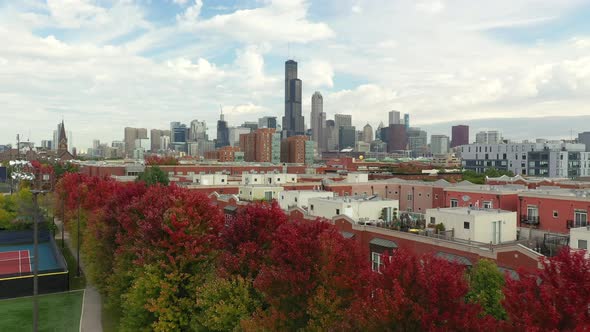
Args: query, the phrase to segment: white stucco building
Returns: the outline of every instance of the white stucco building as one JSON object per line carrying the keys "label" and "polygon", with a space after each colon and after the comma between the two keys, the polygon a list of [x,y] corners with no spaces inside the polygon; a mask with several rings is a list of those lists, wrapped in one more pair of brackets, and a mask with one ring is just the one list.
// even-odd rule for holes
{"label": "white stucco building", "polygon": [[239,191],[238,196],[240,200],[249,201],[254,201],[261,200],[270,201],[278,198],[280,193],[285,189],[280,186],[252,185],[243,185],[239,187]]}
{"label": "white stucco building", "polygon": [[330,219],[338,215],[346,215],[357,222],[362,221],[376,221],[380,219],[383,214],[384,209],[388,210],[387,214],[391,215],[394,210],[399,210],[399,201],[387,199],[383,199],[377,196],[341,196],[330,198],[308,198],[308,212],[311,216],[315,216]]}
{"label": "white stucco building", "polygon": [[277,173],[243,173],[242,176],[241,184],[246,185],[252,184],[255,185],[265,184],[266,185],[279,185],[287,183],[296,183],[298,178],[297,174]]}
{"label": "white stucco building", "polygon": [[301,190],[295,190],[291,191],[285,191],[281,192],[278,199],[279,205],[283,210],[287,210],[291,208],[296,207],[307,209],[309,208],[309,199],[314,198],[330,198],[334,197],[334,192],[323,191]]}
{"label": "white stucco building", "polygon": [[454,237],[459,239],[479,242],[496,244],[504,242],[515,241],[517,236],[517,213],[515,212],[493,209],[481,209],[465,207],[454,207],[450,208],[430,209],[426,210],[426,221],[431,224],[437,224],[442,223],[446,230],[454,230]]}

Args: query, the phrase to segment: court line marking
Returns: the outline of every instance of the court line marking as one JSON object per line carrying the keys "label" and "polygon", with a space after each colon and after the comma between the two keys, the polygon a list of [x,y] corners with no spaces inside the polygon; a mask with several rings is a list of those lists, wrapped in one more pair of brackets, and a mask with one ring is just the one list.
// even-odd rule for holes
{"label": "court line marking", "polygon": [[82,302],[81,311],[80,321],[79,330],[81,332],[82,330],[82,325],[84,313],[84,305],[86,289],[84,289],[83,292]]}
{"label": "court line marking", "polygon": [[20,250],[18,251],[19,255],[19,262],[18,260],[19,268],[19,274],[22,273],[21,262],[21,252]]}
{"label": "court line marking", "polygon": [[[30,275],[24,276],[20,276],[5,278],[0,278],[0,281],[10,280],[28,278],[32,278],[35,276],[32,274]],[[62,272],[57,272],[42,274],[38,274],[39,277],[43,276],[47,276],[63,274],[67,274],[68,272],[69,271],[64,271]]]}

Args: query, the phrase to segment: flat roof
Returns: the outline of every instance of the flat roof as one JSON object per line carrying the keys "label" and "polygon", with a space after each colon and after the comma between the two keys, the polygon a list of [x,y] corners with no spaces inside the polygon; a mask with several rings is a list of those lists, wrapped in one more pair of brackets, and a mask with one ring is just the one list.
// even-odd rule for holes
{"label": "flat roof", "polygon": [[448,208],[441,208],[427,209],[426,212],[432,211],[441,212],[460,215],[472,214],[473,215],[483,215],[516,213],[514,212],[505,210],[497,209],[486,209],[482,208],[464,207],[452,207]]}

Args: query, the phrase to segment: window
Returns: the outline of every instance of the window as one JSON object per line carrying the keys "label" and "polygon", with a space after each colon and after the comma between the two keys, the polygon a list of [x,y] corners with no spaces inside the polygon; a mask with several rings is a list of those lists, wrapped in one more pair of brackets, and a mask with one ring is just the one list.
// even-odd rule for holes
{"label": "window", "polygon": [[553,210],[553,217],[556,218],[558,217],[558,211],[557,210]]}
{"label": "window", "polygon": [[340,215],[340,209],[336,209],[336,215]]}
{"label": "window", "polygon": [[314,206],[312,203],[310,206],[310,210],[313,211],[314,210]]}
{"label": "window", "polygon": [[438,199],[438,194],[435,194],[435,199]]}
{"label": "window", "polygon": [[470,222],[464,222],[464,229],[470,229]]}
{"label": "window", "polygon": [[576,227],[580,227],[587,226],[587,211],[585,210],[575,210],[574,213],[574,226]]}
{"label": "window", "polygon": [[456,199],[451,199],[450,202],[450,206],[453,207],[458,207],[458,200]]}
{"label": "window", "polygon": [[224,183],[225,181],[225,179],[221,179],[221,182]]}
{"label": "window", "polygon": [[578,249],[588,249],[587,246],[587,240],[578,240]]}
{"label": "window", "polygon": [[381,258],[381,254],[376,252],[372,252],[371,256],[372,258],[372,270],[375,272],[379,272],[381,267],[383,266],[382,260]]}
{"label": "window", "polygon": [[430,224],[436,224],[436,218],[434,217],[430,217]]}
{"label": "window", "polygon": [[492,209],[493,207],[491,206],[493,206],[491,201],[484,201],[483,204],[483,208],[488,209]]}
{"label": "window", "polygon": [[410,201],[414,198],[413,197],[412,194],[408,194],[407,196],[407,200]]}

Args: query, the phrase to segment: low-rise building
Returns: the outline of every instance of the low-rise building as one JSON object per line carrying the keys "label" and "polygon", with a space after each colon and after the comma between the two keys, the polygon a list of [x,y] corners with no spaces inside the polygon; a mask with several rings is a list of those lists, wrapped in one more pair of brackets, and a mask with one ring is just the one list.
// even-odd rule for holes
{"label": "low-rise building", "polygon": [[273,186],[263,185],[251,184],[249,185],[243,185],[239,187],[238,196],[240,200],[249,201],[270,201],[274,200],[278,198],[280,193],[284,191],[284,188],[281,186]]}
{"label": "low-rise building", "polygon": [[308,199],[308,212],[310,216],[321,217],[331,219],[335,216],[342,215],[346,215],[357,222],[366,221],[374,221],[386,218],[386,216],[392,216],[394,211],[399,210],[399,201],[395,200],[383,199],[375,195],[370,196],[344,197],[340,196],[331,198],[312,198]]}
{"label": "low-rise building", "polygon": [[366,173],[351,173],[347,174],[346,178],[344,182],[349,183],[365,183],[369,181],[368,177],[368,173],[364,172]]}
{"label": "low-rise building", "polygon": [[203,173],[201,174],[196,174],[192,175],[192,181],[194,184],[203,185],[227,185],[228,181],[228,175],[226,174],[217,173],[213,174],[207,174]]}
{"label": "low-rise building", "polygon": [[287,210],[296,207],[307,209],[309,208],[309,199],[314,198],[330,198],[334,197],[334,193],[327,191],[305,190],[293,190],[281,192],[278,201],[280,206],[283,210]]}
{"label": "low-rise building", "polygon": [[571,249],[578,250],[588,250],[588,245],[590,242],[590,226],[585,227],[579,227],[570,229],[570,239],[569,243]]}
{"label": "low-rise building", "polygon": [[245,185],[252,184],[259,185],[257,184],[273,185],[277,184],[279,185],[287,183],[296,183],[298,178],[296,174],[278,173],[243,173],[241,183]]}
{"label": "low-rise building", "polygon": [[517,216],[516,212],[493,209],[479,209],[471,208],[457,207],[454,208],[430,209],[426,211],[426,220],[431,224],[443,224],[446,230],[453,230],[453,237],[459,239],[479,242],[496,244],[513,241],[517,240]]}

